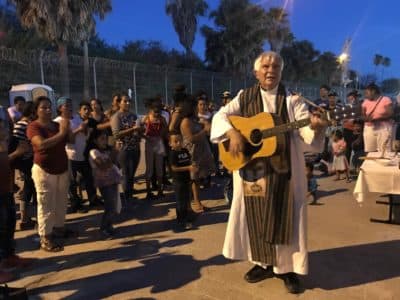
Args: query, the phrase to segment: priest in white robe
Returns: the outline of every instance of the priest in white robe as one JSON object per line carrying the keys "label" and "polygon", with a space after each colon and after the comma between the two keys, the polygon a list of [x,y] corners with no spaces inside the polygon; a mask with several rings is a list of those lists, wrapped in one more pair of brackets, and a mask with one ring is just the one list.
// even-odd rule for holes
{"label": "priest in white robe", "polygon": [[[253,259],[250,243],[249,232],[244,199],[243,179],[240,174],[239,170],[233,172],[233,180],[234,184],[233,199],[223,249],[223,255],[227,258],[237,260],[247,260],[256,265],[246,274],[245,279],[251,283],[256,282],[277,275],[284,280],[285,285],[290,293],[299,293],[301,288],[299,280],[296,274],[305,275],[308,271],[307,244],[307,208],[306,195],[307,191],[305,170],[304,151],[311,151],[320,152],[323,146],[324,132],[327,123],[317,115],[310,115],[307,105],[303,102],[299,96],[288,96],[285,101],[288,118],[291,122],[302,119],[310,118],[311,124],[288,133],[290,148],[288,152],[290,156],[290,176],[289,185],[293,211],[290,242],[286,244],[274,244],[275,255],[274,266]],[[274,52],[264,52],[254,61],[254,73],[257,79],[262,101],[262,111],[270,113],[277,113],[276,100],[284,62],[280,55]],[[240,95],[245,91],[241,90],[235,98],[228,104],[220,109],[213,118],[211,132],[211,141],[217,144],[229,138],[229,150],[232,155],[236,155],[244,150],[244,137],[231,124],[228,117],[232,115],[243,115],[241,106]]]}

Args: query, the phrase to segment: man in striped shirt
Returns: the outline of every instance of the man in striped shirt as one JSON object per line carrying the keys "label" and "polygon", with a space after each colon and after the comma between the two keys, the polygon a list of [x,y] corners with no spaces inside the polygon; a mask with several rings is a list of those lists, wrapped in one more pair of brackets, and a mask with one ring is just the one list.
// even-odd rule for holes
{"label": "man in striped shirt", "polygon": [[29,146],[29,150],[22,156],[15,160],[13,167],[19,171],[21,180],[23,184],[23,188],[17,194],[17,198],[20,202],[21,221],[20,226],[20,230],[32,229],[35,224],[28,214],[27,205],[32,199],[34,204],[36,201],[36,192],[31,172],[33,164],[33,152],[32,147],[26,135],[26,131],[29,124],[34,118],[35,115],[33,102],[27,102],[22,113],[22,118],[14,124],[13,133],[13,138],[15,145],[22,141],[27,142]]}

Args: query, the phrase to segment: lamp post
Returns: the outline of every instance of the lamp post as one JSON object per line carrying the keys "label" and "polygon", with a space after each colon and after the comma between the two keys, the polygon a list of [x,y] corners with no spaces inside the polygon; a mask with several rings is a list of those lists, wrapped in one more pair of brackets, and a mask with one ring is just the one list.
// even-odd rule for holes
{"label": "lamp post", "polygon": [[351,39],[347,39],[343,47],[342,53],[338,56],[337,60],[339,64],[341,71],[341,82],[343,86],[343,99],[347,98],[346,97],[346,92],[347,84],[351,82],[348,77],[348,64],[350,60],[350,54]]}

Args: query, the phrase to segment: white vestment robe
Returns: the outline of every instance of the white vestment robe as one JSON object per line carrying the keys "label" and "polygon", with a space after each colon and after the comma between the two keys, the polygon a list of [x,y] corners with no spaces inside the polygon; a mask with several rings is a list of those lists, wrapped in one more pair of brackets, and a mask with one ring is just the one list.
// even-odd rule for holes
{"label": "white vestment robe", "polygon": [[[290,132],[291,178],[290,184],[292,189],[294,210],[293,221],[293,236],[289,245],[276,245],[277,263],[274,267],[274,273],[281,274],[292,272],[304,275],[308,273],[307,239],[307,203],[306,199],[307,187],[305,168],[304,151],[322,152],[324,137],[324,131],[317,133],[308,126]],[[233,171],[233,197],[223,249],[223,254],[226,258],[238,260],[247,260],[263,266],[263,264],[253,261],[251,253],[245,207],[242,180],[238,171]],[[212,123],[210,140],[216,144],[226,139],[225,133],[232,128],[227,116],[234,115],[241,115],[239,98],[241,90],[234,99],[215,114]],[[286,100],[290,122],[310,117],[307,104],[290,96]],[[264,112],[275,113],[275,104],[277,87],[270,91],[261,90]]]}

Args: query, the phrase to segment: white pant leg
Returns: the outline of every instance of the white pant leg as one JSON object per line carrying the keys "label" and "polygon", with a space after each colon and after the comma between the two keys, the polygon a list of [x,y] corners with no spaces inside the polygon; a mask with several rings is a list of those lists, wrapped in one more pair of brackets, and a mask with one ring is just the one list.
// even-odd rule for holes
{"label": "white pant leg", "polygon": [[68,197],[69,181],[69,173],[67,170],[65,173],[57,175],[57,181],[55,198],[54,200],[56,204],[55,215],[55,222],[54,226],[57,228],[62,228],[64,227],[65,219],[67,208]]}
{"label": "white pant leg", "polygon": [[32,178],[34,182],[36,190],[37,196],[37,210],[38,232],[40,237],[48,236],[52,233],[55,222],[55,217],[56,205],[55,196],[57,192],[56,185],[57,187],[57,179],[56,175],[52,175],[44,171],[41,167],[36,164],[34,164],[32,168]]}
{"label": "white pant leg", "polygon": [[382,152],[383,151],[382,146],[385,145],[385,152],[391,152],[392,150],[392,141],[393,133],[392,135],[393,127],[394,126],[387,124],[383,124],[378,127],[378,128],[374,129],[376,130],[377,138],[378,151]]}
{"label": "white pant leg", "polygon": [[365,124],[363,133],[364,141],[364,148],[366,152],[373,152],[378,151],[377,133],[376,132],[374,128],[374,126],[370,126],[366,125]]}

